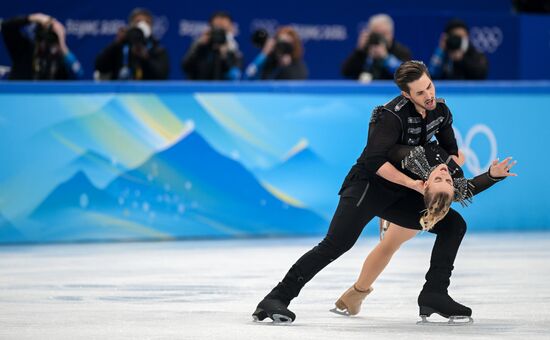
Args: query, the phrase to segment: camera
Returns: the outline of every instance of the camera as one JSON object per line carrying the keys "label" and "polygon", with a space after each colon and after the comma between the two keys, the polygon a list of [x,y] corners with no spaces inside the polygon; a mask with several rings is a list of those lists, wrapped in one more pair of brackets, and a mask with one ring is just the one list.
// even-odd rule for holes
{"label": "camera", "polygon": [[152,31],[151,27],[145,20],[139,20],[136,24],[131,26],[126,33],[126,42],[131,45],[147,45],[147,40],[151,37]]}
{"label": "camera", "polygon": [[269,37],[269,33],[265,29],[261,28],[254,31],[251,36],[251,41],[254,46],[260,49],[262,49],[264,46],[266,42]]}
{"label": "camera", "polygon": [[212,28],[211,32],[210,33],[210,43],[213,45],[222,45],[226,43],[227,41],[226,31],[222,28]]}
{"label": "camera", "polygon": [[463,41],[461,36],[450,34],[452,35],[448,35],[445,41],[445,47],[446,51],[454,51],[458,50],[462,48]]}
{"label": "camera", "polygon": [[276,43],[274,50],[276,54],[284,55],[287,54],[292,54],[293,50],[294,50],[293,46],[290,42],[278,40]]}
{"label": "camera", "polygon": [[387,42],[383,35],[375,32],[373,32],[369,34],[369,37],[366,45],[368,50],[370,46],[383,44],[387,46]]}
{"label": "camera", "polygon": [[127,31],[126,36],[126,41],[131,45],[145,45],[146,43],[145,35],[142,29],[138,27],[132,27]]}

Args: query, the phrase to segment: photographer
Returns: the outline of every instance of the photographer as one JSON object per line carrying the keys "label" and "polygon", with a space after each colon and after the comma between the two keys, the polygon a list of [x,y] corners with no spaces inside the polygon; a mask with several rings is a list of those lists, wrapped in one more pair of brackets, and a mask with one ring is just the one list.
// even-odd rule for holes
{"label": "photographer", "polygon": [[280,27],[274,37],[269,38],[266,33],[259,31],[255,32],[254,36],[256,45],[262,46],[262,51],[246,69],[245,78],[251,80],[255,79],[292,80],[300,80],[307,79],[308,73],[307,67],[303,60],[303,47],[298,33],[290,26]]}
{"label": "photographer", "polygon": [[450,20],[446,27],[445,32],[441,34],[439,44],[430,61],[429,69],[430,73],[434,79],[461,80],[481,80],[487,78],[488,70],[488,63],[485,55],[477,51],[469,42],[469,35],[468,28],[464,22],[457,19]]}
{"label": "photographer", "polygon": [[81,65],[68,48],[65,41],[65,27],[53,17],[40,13],[36,13],[28,16],[16,17],[2,21],[1,30],[5,45],[12,61],[12,65],[9,79],[14,80],[57,80],[80,79],[84,76]]}
{"label": "photographer", "polygon": [[347,78],[368,81],[375,79],[392,79],[395,71],[403,61],[411,60],[411,52],[407,47],[394,40],[394,23],[391,17],[385,14],[379,14],[370,17],[366,29],[361,32],[359,36],[356,49],[352,53],[344,62],[341,70],[343,75]]}
{"label": "photographer", "polygon": [[182,70],[190,80],[237,80],[241,78],[241,73],[240,69],[242,61],[242,56],[237,43],[234,38],[235,29],[231,18],[229,14],[224,12],[218,12],[213,14],[209,21],[209,27],[192,45],[187,53],[182,60]]}
{"label": "photographer", "polygon": [[95,65],[96,73],[93,78],[104,80],[158,80],[167,79],[169,74],[169,59],[166,49],[160,45],[159,41],[154,38],[152,34],[153,20],[152,14],[147,10],[142,8],[136,8],[129,14],[129,26],[121,29],[118,33],[115,41],[108,46],[96,57]]}

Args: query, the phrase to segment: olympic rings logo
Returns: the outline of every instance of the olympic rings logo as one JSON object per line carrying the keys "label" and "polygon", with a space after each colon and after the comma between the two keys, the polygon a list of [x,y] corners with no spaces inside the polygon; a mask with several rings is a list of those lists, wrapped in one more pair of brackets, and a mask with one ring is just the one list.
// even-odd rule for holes
{"label": "olympic rings logo", "polygon": [[[483,124],[475,124],[468,132],[464,140],[458,130],[454,127],[455,136],[460,150],[464,153],[465,159],[465,164],[468,170],[475,176],[476,176],[487,170],[490,166],[492,162],[497,156],[497,140],[492,130],[487,126]],[[480,164],[479,158],[471,146],[473,139],[479,134],[485,136],[489,143],[490,147],[489,159],[484,165]]]}
{"label": "olympic rings logo", "polygon": [[503,39],[503,33],[500,27],[492,26],[494,27],[473,27],[470,31],[470,39],[472,43],[479,51],[487,53],[494,53],[502,43]]}

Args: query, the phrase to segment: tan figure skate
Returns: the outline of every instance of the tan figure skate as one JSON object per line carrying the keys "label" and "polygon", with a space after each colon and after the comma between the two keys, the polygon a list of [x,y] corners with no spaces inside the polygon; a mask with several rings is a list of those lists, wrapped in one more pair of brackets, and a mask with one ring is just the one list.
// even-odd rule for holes
{"label": "tan figure skate", "polygon": [[354,285],[345,292],[342,295],[335,303],[336,307],[330,310],[331,312],[342,315],[349,316],[356,315],[360,312],[362,301],[373,291],[373,287],[369,287],[366,291],[358,290]]}

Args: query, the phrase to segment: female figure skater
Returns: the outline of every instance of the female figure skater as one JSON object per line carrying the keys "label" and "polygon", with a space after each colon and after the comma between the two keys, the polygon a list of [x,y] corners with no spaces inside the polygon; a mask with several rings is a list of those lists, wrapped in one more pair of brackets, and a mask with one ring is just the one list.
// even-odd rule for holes
{"label": "female figure skater", "polygon": [[[452,201],[456,201],[465,206],[471,201],[473,196],[485,190],[497,182],[507,177],[517,175],[508,171],[517,163],[511,161],[510,157],[505,159],[501,162],[494,160],[488,171],[472,179],[465,179],[462,169],[440,146],[433,142],[422,146],[410,147],[412,146],[397,145],[390,151],[389,156],[392,163],[412,178],[424,180],[424,198],[426,209],[420,220],[423,230],[428,231],[448,213]],[[355,315],[359,313],[362,302],[373,289],[371,286],[384,269],[401,245],[416,235],[418,230],[407,228],[385,221],[381,221],[381,241],[370,253],[365,260],[358,280],[335,302],[336,308],[330,310],[341,315]]]}

